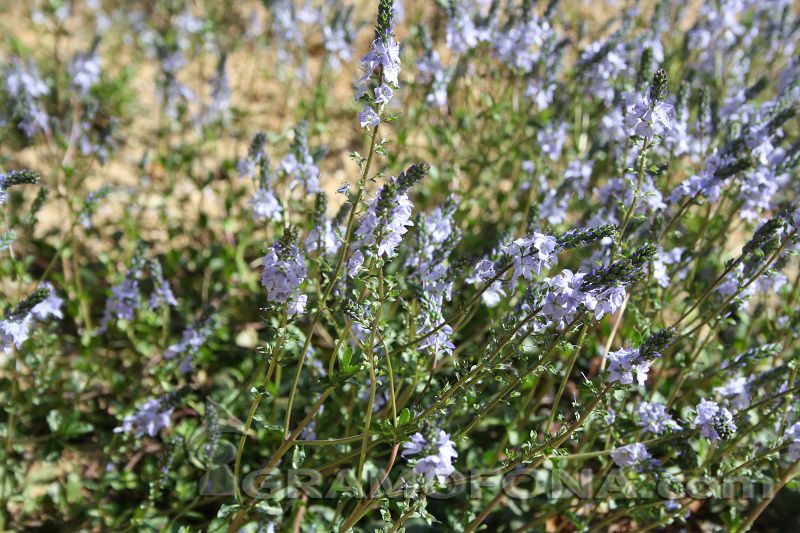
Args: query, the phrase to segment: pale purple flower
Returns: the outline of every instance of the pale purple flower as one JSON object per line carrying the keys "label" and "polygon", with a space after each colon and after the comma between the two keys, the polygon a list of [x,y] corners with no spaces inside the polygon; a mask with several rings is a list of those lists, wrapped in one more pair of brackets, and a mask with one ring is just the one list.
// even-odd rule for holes
{"label": "pale purple flower", "polygon": [[621,447],[611,451],[610,454],[616,465],[624,468],[637,466],[651,457],[645,446],[639,442]]}
{"label": "pale purple flower", "polygon": [[[745,302],[749,300],[756,293],[759,288],[759,283],[752,283],[745,288],[742,287],[746,282],[743,265],[741,263],[728,273],[713,291],[720,294],[724,299],[736,295],[736,299]],[[768,272],[763,275],[768,276]]]}
{"label": "pale purple flower", "polygon": [[384,39],[379,38],[373,41],[370,52],[362,58],[362,67],[365,66],[371,75],[378,66],[383,66],[383,76],[384,80],[396,86],[399,84],[398,76],[401,68],[400,59],[400,49],[399,44],[395,42],[393,36],[389,36]]}
{"label": "pale purple flower", "polygon": [[[487,281],[493,278],[496,274],[494,262],[485,258],[478,262],[475,266],[472,275],[466,278],[466,282],[476,286],[483,287]],[[493,307],[499,303],[506,295],[501,281],[497,280],[482,293],[482,302],[488,307]]]}
{"label": "pale purple flower", "polygon": [[303,294],[295,294],[289,303],[287,308],[287,312],[288,316],[297,315],[301,315],[305,312],[305,308],[307,304],[307,295]]}
{"label": "pale purple flower", "polygon": [[28,67],[25,66],[20,59],[14,58],[10,67],[5,73],[5,79],[7,91],[13,97],[17,98],[22,96],[26,96],[35,99],[45,95],[49,93],[49,88],[42,78],[35,64],[29,62]]}
{"label": "pale purple flower", "polygon": [[670,130],[673,111],[673,106],[662,101],[658,101],[654,103],[650,101],[649,95],[636,93],[628,93],[625,97],[624,127],[626,134],[630,136],[635,135],[650,140],[655,135],[662,135]]}
{"label": "pale purple flower", "polygon": [[178,367],[179,371],[183,373],[189,373],[193,370],[192,365],[193,359],[202,345],[204,345],[211,333],[211,321],[207,319],[204,323],[196,324],[185,328],[182,333],[182,338],[180,342],[170,345],[164,353],[164,358],[170,360],[181,355],[182,359]]}
{"label": "pale purple flower", "polygon": [[763,293],[774,292],[778,292],[782,287],[788,283],[788,278],[783,272],[767,271],[758,278],[754,284],[759,292]]}
{"label": "pale purple flower", "polygon": [[133,319],[135,310],[140,306],[139,298],[140,294],[138,280],[132,277],[128,277],[111,289],[111,297],[107,300],[103,318],[101,322],[101,332],[105,330],[108,323],[112,318],[124,320],[129,320]]}
{"label": "pale purple flower", "polygon": [[364,256],[361,250],[356,249],[353,253],[350,258],[347,265],[348,275],[351,277],[355,277],[360,269],[364,261]]}
{"label": "pale purple flower", "polygon": [[587,190],[589,185],[589,181],[593,170],[593,164],[591,161],[577,160],[573,160],[568,163],[567,168],[564,173],[565,180],[571,180],[573,189],[579,198],[582,198]]}
{"label": "pale purple flower", "polygon": [[[684,249],[677,246],[666,253],[660,248],[652,263],[653,273],[653,278],[661,287],[665,288],[669,286],[670,280],[667,270],[667,266],[680,262]],[[678,272],[675,279],[683,279],[687,273],[684,272]]]}
{"label": "pale purple flower", "polygon": [[385,83],[380,86],[374,89],[375,96],[374,101],[378,104],[387,104],[391,100],[393,95],[393,91],[391,87]]}
{"label": "pale purple flower", "polygon": [[150,269],[154,284],[154,289],[149,301],[150,308],[154,309],[162,305],[176,306],[178,302],[175,298],[168,281],[164,277],[161,263],[156,259],[150,260]]}
{"label": "pale purple flower", "polygon": [[493,307],[500,303],[507,293],[503,289],[502,283],[498,280],[491,285],[482,295],[482,300],[487,307]]}
{"label": "pale purple flower", "polygon": [[[399,52],[399,46],[394,40],[394,35],[384,35],[374,39],[367,54],[362,57],[360,67],[363,73],[362,77],[358,79],[355,85],[355,100],[359,100],[367,91],[367,84],[378,67],[382,67],[382,80],[385,85],[397,87],[399,83],[398,77],[401,68]],[[372,119],[365,108],[358,117],[362,127],[374,121],[373,128],[378,122],[379,118]],[[386,104],[391,98],[391,92],[380,91],[380,97],[386,100],[380,103]],[[377,90],[375,98],[379,97]]]}
{"label": "pale purple flower", "polygon": [[580,290],[585,273],[574,273],[568,268],[552,278],[546,278],[542,281],[549,286],[541,312],[561,328],[574,319],[581,305],[595,306],[596,300]]}
{"label": "pale purple flower", "polygon": [[329,53],[329,63],[334,67],[338,67],[341,61],[350,61],[352,56],[351,49],[352,36],[349,28],[342,26],[333,26],[327,24],[323,26],[323,40],[326,51]]}
{"label": "pale purple flower", "polygon": [[435,477],[440,483],[444,483],[447,477],[456,471],[452,463],[453,459],[458,456],[454,448],[454,444],[450,439],[450,435],[439,429],[439,435],[437,441],[431,451],[436,452],[417,461],[413,469],[417,474],[424,475],[427,481],[431,481]]}
{"label": "pale purple flower", "polygon": [[462,54],[477,46],[481,42],[490,40],[490,32],[489,28],[481,28],[476,26],[473,20],[472,14],[467,11],[465,3],[461,2],[454,3],[449,4],[453,7],[447,22],[446,29],[446,43],[448,47],[457,54]]}
{"label": "pale purple flower", "polygon": [[291,298],[306,276],[306,266],[296,246],[281,247],[281,243],[275,243],[268,251],[263,260],[262,285],[267,289],[267,301],[278,303],[288,303]]}
{"label": "pale purple flower", "polygon": [[402,239],[403,235],[408,231],[408,227],[413,225],[411,218],[413,206],[406,193],[397,194],[394,206],[385,218],[378,215],[378,202],[383,191],[382,187],[375,196],[355,233],[360,239],[356,244],[358,248],[378,243],[377,254],[391,257],[395,252]]}
{"label": "pale purple flower", "polygon": [[726,408],[721,408],[716,402],[703,399],[696,407],[697,415],[693,421],[693,425],[701,427],[701,435],[713,441],[721,439],[718,431],[720,424],[724,424],[730,427],[732,431],[736,431],[736,426],[733,422],[733,418],[731,412]]}
{"label": "pale purple flower", "polygon": [[380,120],[378,115],[371,106],[365,105],[362,111],[357,114],[358,119],[360,124],[362,128],[367,127],[374,128],[379,124]]}
{"label": "pale purple flower", "polygon": [[520,275],[527,280],[531,279],[533,274],[539,275],[543,268],[547,269],[557,262],[558,243],[554,237],[538,233],[516,239],[500,250],[512,259],[514,268],[509,285],[511,287]]}
{"label": "pale purple flower", "polygon": [[788,450],[788,459],[793,462],[798,460],[800,457],[800,422],[797,422],[787,429],[784,435],[784,439],[792,441]]}
{"label": "pale purple flower", "polygon": [[259,188],[254,194],[249,203],[253,211],[253,216],[255,221],[262,219],[273,220],[277,222],[282,222],[283,218],[282,208],[279,201],[272,191],[265,188]]}
{"label": "pale purple flower", "polygon": [[114,429],[114,433],[125,432],[133,432],[138,438],[146,434],[151,437],[156,436],[161,429],[170,427],[170,418],[174,408],[161,405],[165,402],[159,399],[149,399],[140,407],[134,415],[125,416],[121,426]]}
{"label": "pale purple flower", "polygon": [[412,435],[409,442],[405,442],[402,446],[403,450],[400,454],[403,456],[416,454],[422,451],[427,445],[426,441],[422,434],[418,432]]}
{"label": "pale purple flower", "polygon": [[[625,45],[620,39],[614,42],[606,41],[596,41],[587,46],[581,54],[578,61],[579,65],[586,65],[583,75],[586,81],[584,87],[587,94],[593,97],[602,99],[608,107],[613,102],[615,94],[614,81],[628,68]],[[612,35],[611,39],[616,38]]]}
{"label": "pale purple flower", "polygon": [[182,339],[180,342],[170,345],[164,353],[164,359],[171,359],[177,356],[195,352],[204,344],[208,334],[205,328],[197,329],[193,327],[187,327],[182,334]]}
{"label": "pale purple flower", "polygon": [[27,67],[18,58],[14,58],[9,68],[4,72],[6,87],[9,96],[14,104],[14,115],[19,121],[18,126],[26,136],[31,137],[40,131],[50,132],[49,118],[46,112],[41,108],[38,100],[48,94],[50,90],[42,78],[35,64],[30,61]]}
{"label": "pale purple flower", "polygon": [[740,376],[730,379],[725,385],[714,388],[714,392],[725,398],[729,398],[731,407],[738,410],[745,408],[750,405],[750,398],[748,388],[748,379]]}
{"label": "pale purple flower", "polygon": [[316,424],[316,420],[311,420],[302,431],[300,435],[300,439],[312,441],[317,439]]}
{"label": "pale purple flower", "polygon": [[498,28],[494,33],[492,41],[494,56],[511,67],[529,73],[546,52],[542,47],[555,36],[548,20],[538,18],[534,13],[530,13],[525,17],[521,17],[515,21],[516,23],[502,29]]}
{"label": "pale purple flower", "polygon": [[[450,339],[453,333],[453,328],[447,324],[429,336],[419,343],[418,349],[428,348],[433,353],[443,352],[449,354],[456,348]],[[417,330],[417,335],[423,335],[434,328],[425,325]]]}
{"label": "pale purple flower", "polygon": [[167,281],[165,279],[163,282],[156,285],[152,294],[151,293],[149,304],[151,309],[154,309],[162,305],[176,306],[178,303]]}
{"label": "pale purple flower", "polygon": [[308,147],[306,135],[302,128],[298,127],[295,131],[295,135],[290,152],[282,160],[280,164],[281,169],[287,176],[291,177],[290,188],[294,188],[298,184],[303,184],[307,193],[315,193],[319,191],[319,169],[313,158]]}
{"label": "pale purple flower", "polygon": [[321,225],[316,225],[309,233],[305,241],[305,248],[309,253],[321,248],[324,254],[331,255],[337,251],[339,246],[337,236],[330,220],[325,219]]}
{"label": "pale purple flower", "polygon": [[537,133],[537,141],[542,151],[543,155],[554,161],[559,159],[561,155],[563,145],[566,139],[566,124],[562,123],[555,124],[551,122],[546,125],[544,129],[540,129]]}
{"label": "pale purple flower", "polygon": [[624,348],[619,350],[607,353],[607,359],[609,363],[609,374],[608,379],[610,383],[617,381],[625,385],[633,383],[634,377],[634,373],[637,369],[634,366],[634,362],[638,355],[638,350],[633,348]]}
{"label": "pale purple flower", "polygon": [[553,102],[556,85],[552,83],[546,83],[545,81],[537,79],[531,79],[528,84],[524,93],[524,96],[532,100],[535,104],[538,111],[542,111],[548,108]]}
{"label": "pale purple flower", "polygon": [[32,321],[31,314],[23,317],[13,317],[0,321],[0,347],[4,351],[8,352],[13,344],[19,350],[23,343],[28,339],[30,332],[30,326]]}
{"label": "pale purple flower", "polygon": [[249,157],[239,159],[237,165],[237,169],[239,173],[239,179],[251,179],[256,176],[257,168],[258,161]]}
{"label": "pale purple flower", "polygon": [[72,84],[77,90],[81,98],[85,98],[88,94],[92,86],[100,79],[101,71],[101,63],[100,58],[95,54],[90,55],[79,55],[73,62],[69,69],[70,74],[72,77]]}
{"label": "pale purple flower", "polygon": [[607,359],[609,363],[609,373],[608,380],[610,384],[618,380],[621,384],[627,385],[631,384],[635,379],[639,386],[643,386],[647,379],[653,360],[644,358],[641,354],[639,348],[624,348],[607,354]]}
{"label": "pale purple flower", "polygon": [[42,321],[52,316],[58,319],[64,318],[61,309],[63,301],[55,292],[51,284],[46,282],[42,284],[42,288],[46,288],[50,291],[48,296],[43,300],[34,306],[31,310],[30,315],[37,320]]}
{"label": "pale purple flower", "polygon": [[681,426],[674,421],[668,412],[665,405],[655,402],[641,402],[636,406],[637,425],[655,434],[660,434],[666,431],[676,431],[681,429]]}

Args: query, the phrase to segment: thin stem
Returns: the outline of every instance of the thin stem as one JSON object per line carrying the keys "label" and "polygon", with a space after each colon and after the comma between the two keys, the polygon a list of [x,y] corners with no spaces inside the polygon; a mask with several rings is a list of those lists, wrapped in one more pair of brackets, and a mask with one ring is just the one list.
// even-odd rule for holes
{"label": "thin stem", "polygon": [[[256,489],[259,488],[269,474],[295,442],[297,437],[312,419],[324,402],[332,392],[333,388],[327,388],[312,406],[307,416],[303,419],[295,430],[281,445],[270,460],[259,472],[255,480],[253,485]],[[239,530],[244,523],[244,521],[258,500],[256,499],[251,499],[248,504],[238,511],[228,529],[228,533],[233,533]]]}
{"label": "thin stem", "polygon": [[796,469],[800,466],[800,457],[786,469],[779,479],[778,485],[773,490],[769,497],[763,499],[749,515],[745,521],[735,531],[735,533],[742,533],[747,531],[751,528],[755,521],[760,515],[771,503],[778,493],[792,478]]}
{"label": "thin stem", "polygon": [[[244,449],[251,425],[258,407],[265,394],[262,392],[258,392],[252,403],[238,444],[234,470],[234,492],[237,500],[241,500],[239,480],[241,469],[241,462]],[[282,333],[278,340],[275,347],[272,351],[268,370],[262,382],[262,387],[266,387],[269,383],[276,366],[285,335],[286,334]],[[282,314],[282,331],[285,332],[287,315],[285,305]]]}
{"label": "thin stem", "polygon": [[[322,298],[319,303],[319,308],[315,313],[306,335],[305,341],[301,350],[293,381],[287,403],[284,431],[284,439],[288,438],[288,434],[291,421],[291,415],[294,399],[296,395],[298,383],[305,360],[307,350],[313,333],[332,290],[338,278],[352,235],[352,231],[356,213],[364,191],[363,186],[359,186],[349,216],[345,234],[345,238],[340,251],[336,266]],[[376,141],[380,123],[373,130],[371,137],[369,154],[362,175],[362,181],[367,178],[375,152]]]}
{"label": "thin stem", "polygon": [[645,140],[639,153],[639,166],[637,172],[637,183],[632,202],[624,217],[622,225],[619,232],[619,236],[612,247],[610,254],[609,263],[613,262],[617,249],[621,246],[624,234],[637,205],[644,176],[644,168],[647,158],[648,142]]}
{"label": "thin stem", "polygon": [[374,504],[377,491],[386,479],[391,471],[396,460],[397,454],[399,449],[400,443],[395,443],[392,450],[387,466],[381,476],[376,482],[368,495],[368,499],[356,506],[351,514],[339,530],[340,533],[345,533],[351,529],[370,509]]}
{"label": "thin stem", "polygon": [[549,434],[554,421],[557,410],[564,390],[571,374],[575,362],[579,353],[587,331],[589,322],[585,322],[583,326],[579,338],[567,364],[560,384],[556,395],[554,398],[549,417],[545,429],[545,434]]}
{"label": "thin stem", "polygon": [[[596,406],[600,401],[612,388],[614,384],[609,384],[597,395],[587,407],[587,409],[578,421],[577,421],[565,432],[551,441],[535,449],[532,453],[538,453],[545,445],[549,448],[556,448],[566,441],[572,433],[582,426],[594,410]],[[491,512],[502,500],[505,496],[505,491],[514,488],[517,484],[521,482],[524,476],[518,475],[505,486],[501,490],[467,527],[463,533],[471,533],[477,529]],[[529,466],[522,470],[521,473],[527,474],[531,472],[547,459],[547,455],[542,455]]]}

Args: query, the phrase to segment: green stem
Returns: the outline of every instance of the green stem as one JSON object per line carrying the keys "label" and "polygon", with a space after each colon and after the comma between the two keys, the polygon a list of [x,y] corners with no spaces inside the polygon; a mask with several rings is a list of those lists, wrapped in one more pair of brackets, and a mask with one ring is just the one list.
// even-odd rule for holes
{"label": "green stem", "polygon": [[[307,416],[303,419],[295,430],[280,446],[272,457],[259,472],[254,481],[254,487],[259,488],[269,474],[295,442],[297,437],[308,424],[334,389],[328,387],[312,406]],[[258,500],[253,497],[248,504],[238,511],[228,529],[228,533],[233,533],[240,530],[245,520]]]}
{"label": "green stem", "polygon": [[548,421],[545,427],[545,434],[549,434],[554,421],[556,412],[561,398],[572,371],[572,369],[579,353],[586,334],[589,322],[586,322],[583,327],[578,340],[566,367],[563,378],[560,384],[552,405]]}
{"label": "green stem", "polygon": [[[252,403],[238,444],[234,470],[234,490],[236,498],[241,501],[239,482],[243,452],[247,437],[253,420],[258,407],[265,394],[264,392],[258,392]],[[269,383],[276,367],[281,348],[285,338],[286,318],[287,320],[286,307],[285,305],[282,314],[282,333],[277,342],[270,359],[269,367],[262,382],[262,387],[266,387]]]}
{"label": "green stem", "polygon": [[644,176],[644,168],[647,158],[648,142],[645,140],[639,154],[639,166],[637,170],[637,183],[632,202],[624,217],[622,226],[619,232],[619,236],[612,247],[609,260],[609,264],[613,262],[617,249],[621,246],[625,231],[638,203],[639,195]]}
{"label": "green stem", "polygon": [[[593,399],[579,420],[574,423],[570,428],[561,435],[555,438],[551,441],[538,447],[530,453],[535,454],[545,447],[554,448],[559,446],[569,438],[571,434],[583,425],[583,424],[593,412],[595,408],[600,401],[612,388],[614,384],[609,384]],[[518,475],[504,487],[476,517],[465,529],[463,533],[471,533],[477,529],[491,512],[502,500],[505,496],[505,490],[513,488],[522,480],[524,476]],[[547,455],[542,455],[530,465],[520,472],[527,474],[533,471],[543,462],[547,459]]]}
{"label": "green stem", "polygon": [[284,431],[284,439],[288,439],[292,409],[297,390],[298,383],[305,360],[306,353],[314,331],[332,290],[336,282],[349,246],[356,213],[364,191],[363,181],[367,179],[372,161],[375,153],[376,141],[380,123],[372,131],[369,154],[362,175],[362,182],[356,195],[349,215],[345,238],[340,251],[336,266],[324,294],[323,298],[319,303],[319,307],[315,313],[305,339],[299,358],[287,403]]}
{"label": "green stem", "polygon": [[762,500],[748,516],[744,523],[735,530],[735,533],[742,533],[748,531],[752,526],[755,521],[760,515],[770,504],[781,489],[792,479],[794,472],[800,465],[800,458],[798,458],[786,469],[779,479],[778,485],[773,490],[769,497]]}

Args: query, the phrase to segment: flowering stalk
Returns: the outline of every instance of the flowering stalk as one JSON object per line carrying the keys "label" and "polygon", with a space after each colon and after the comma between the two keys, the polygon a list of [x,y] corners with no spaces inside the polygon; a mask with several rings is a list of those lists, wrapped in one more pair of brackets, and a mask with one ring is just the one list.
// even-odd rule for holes
{"label": "flowering stalk", "polygon": [[549,434],[550,432],[561,397],[571,374],[574,364],[581,349],[582,344],[586,334],[589,323],[587,321],[583,326],[575,347],[565,367],[564,375],[555,397],[554,398],[550,414],[544,430],[545,434]]}
{"label": "flowering stalk", "polygon": [[275,346],[271,351],[271,355],[268,369],[254,398],[247,416],[238,445],[234,463],[234,473],[233,477],[234,491],[236,498],[241,501],[241,497],[239,480],[241,469],[241,462],[246,440],[249,435],[251,425],[258,407],[261,401],[266,394],[265,389],[270,382],[274,371],[278,362],[279,355],[286,336],[286,316],[287,318],[286,306],[284,305],[281,315],[281,333],[277,341]]}
{"label": "flowering stalk", "polygon": [[[312,334],[315,329],[332,290],[337,280],[343,264],[345,255],[350,244],[352,236],[354,219],[364,191],[364,183],[368,176],[375,152],[380,120],[373,127],[370,138],[368,155],[362,173],[359,189],[353,201],[339,255],[330,280],[325,290],[305,336],[305,340],[300,352],[300,358],[297,364],[287,403],[286,414],[284,425],[284,442],[279,448],[256,479],[257,487],[271,469],[289,448],[292,442],[309,421],[331,390],[327,388],[317,405],[306,419],[294,432],[290,434],[292,408],[299,380]],[[239,511],[231,524],[229,531],[236,531],[246,516],[255,501],[252,501],[246,508]],[[391,2],[389,2],[389,10],[378,11],[384,14],[384,18],[391,15]],[[378,76],[379,84],[383,78],[383,70]],[[255,411],[251,405],[251,412]]]}
{"label": "flowering stalk", "polygon": [[[586,409],[579,419],[562,434],[546,444],[549,447],[557,447],[567,440],[571,434],[581,427],[592,413],[594,409],[600,401],[612,388],[614,384],[609,384],[587,405]],[[476,517],[465,529],[465,533],[471,533],[477,529],[491,512],[505,497],[505,492],[506,486],[483,509]],[[547,459],[547,456],[543,454],[529,465],[521,472],[528,473],[533,472],[539,465]],[[517,475],[511,482],[507,488],[512,488],[522,481],[523,475]],[[531,454],[539,452],[536,448]]]}

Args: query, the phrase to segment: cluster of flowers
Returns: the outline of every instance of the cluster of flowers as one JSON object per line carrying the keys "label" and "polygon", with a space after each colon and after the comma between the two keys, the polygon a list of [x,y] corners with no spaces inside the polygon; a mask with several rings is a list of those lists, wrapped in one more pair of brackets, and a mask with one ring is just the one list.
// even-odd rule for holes
{"label": "cluster of flowers", "polygon": [[[399,74],[401,69],[399,44],[394,41],[394,9],[392,0],[380,0],[378,4],[378,15],[375,30],[375,35],[370,47],[370,51],[361,58],[360,68],[363,74],[356,83],[354,96],[356,101],[366,97],[368,102],[358,114],[359,123],[363,127],[376,128],[380,122],[380,112],[391,100],[394,92],[399,86]],[[377,82],[370,95],[369,86],[372,81]]]}
{"label": "cluster of flowers", "polygon": [[41,288],[37,289],[13,309],[9,309],[4,319],[0,321],[0,350],[7,355],[14,348],[21,349],[23,344],[29,339],[31,329],[35,324],[44,322],[51,317],[58,319],[64,317],[61,309],[62,299],[57,296],[52,286],[48,283],[44,283]]}
{"label": "cluster of flowers", "polygon": [[195,324],[187,327],[183,330],[181,340],[178,342],[169,346],[164,354],[164,358],[169,360],[178,357],[182,357],[178,367],[180,372],[187,373],[192,372],[193,366],[192,367],[193,358],[205,343],[212,332],[212,318],[209,317],[204,320],[200,320]]}
{"label": "cluster of flowers", "polygon": [[147,259],[147,248],[143,245],[139,245],[135,251],[130,266],[121,282],[111,288],[111,295],[106,301],[105,307],[98,334],[106,331],[109,324],[112,320],[132,320],[136,310],[142,306],[143,300],[140,282],[144,275],[145,269],[149,267],[152,283],[152,291],[148,299],[148,305],[151,310],[164,306],[176,306],[177,302],[168,281],[164,278],[162,268],[158,259]]}
{"label": "cluster of flowers", "polygon": [[169,428],[171,424],[171,416],[181,399],[183,391],[179,390],[168,394],[158,398],[151,398],[142,403],[135,413],[124,417],[122,424],[114,429],[114,433],[132,433],[138,437],[145,435],[154,437],[163,429]]}
{"label": "cluster of flowers", "polygon": [[[102,117],[108,111],[103,108],[103,102],[91,91],[102,82],[102,63],[97,51],[97,40],[88,52],[78,52],[66,66],[70,81],[66,88],[77,104],[69,108],[73,116],[60,116],[61,110],[53,106],[57,89],[47,81],[50,72],[43,75],[38,65],[32,59],[24,60],[15,56],[7,63],[0,66],[4,83],[5,94],[8,101],[7,115],[0,113],[0,123],[13,122],[21,133],[30,140],[39,133],[50,139],[55,135],[68,135],[84,156],[96,156],[100,161],[105,161],[113,144],[111,133],[116,122]],[[97,127],[102,122],[108,123],[106,127]]]}
{"label": "cluster of flowers", "polygon": [[414,461],[414,472],[424,476],[428,482],[435,478],[441,483],[445,482],[446,478],[455,472],[452,462],[458,455],[454,447],[454,442],[450,440],[450,435],[442,430],[438,430],[438,435],[429,441],[419,432],[411,436],[410,441],[403,444],[402,456],[410,456],[418,454],[424,451],[428,454],[423,457]]}
{"label": "cluster of flowers", "polygon": [[[476,0],[440,2],[445,21],[428,24],[423,13],[401,49],[394,30],[404,11],[398,0],[378,0],[377,22],[353,89],[369,156],[352,155],[361,172],[355,195],[345,184],[333,199],[346,198],[336,216],[328,217],[327,149],[315,143],[321,137],[339,139],[335,115],[352,128],[356,107],[328,117],[335,93],[324,87],[351,58],[357,20],[339,0],[267,1],[242,21],[243,45],[218,35],[217,21],[171,3],[160,18],[138,11],[124,17],[144,55],[158,62],[159,134],[153,169],[197,177],[193,154],[208,153],[180,136],[191,121],[203,142],[238,133],[248,114],[236,112],[229,71],[235,47],[276,47],[276,76],[301,102],[286,151],[273,155],[265,134],[255,135],[237,173],[254,186],[245,215],[238,210],[250,192],[224,179],[232,162],[220,160],[215,182],[196,181],[196,193],[224,196],[224,225],[216,229],[201,206],[201,237],[226,253],[205,255],[177,243],[197,230],[168,224],[168,271],[140,245],[131,256],[124,277],[111,288],[96,332],[65,325],[63,339],[42,332],[50,318],[99,315],[102,303],[81,287],[94,263],[73,254],[62,275],[44,273],[78,304],[66,306],[46,281],[0,319],[0,347],[5,363],[22,369],[60,341],[69,357],[102,346],[131,373],[145,370],[114,430],[128,440],[112,455],[121,460],[136,438],[163,439],[165,456],[152,487],[165,487],[204,405],[209,464],[221,439],[221,413],[248,414],[235,459],[238,497],[241,462],[261,461],[265,447],[251,445],[251,435],[275,445],[268,465],[301,464],[358,465],[358,483],[381,462],[378,455],[392,445],[391,471],[399,445],[417,477],[401,480],[413,498],[380,509],[386,530],[396,531],[414,514],[433,520],[424,507],[429,483],[452,484],[460,443],[470,439],[459,461],[509,472],[559,456],[591,457],[602,469],[616,465],[643,485],[703,470],[709,477],[779,454],[793,462],[800,460],[800,421],[791,395],[797,387],[794,347],[800,316],[795,309],[800,278],[789,281],[800,219],[795,207],[800,144],[795,140],[800,64],[794,56],[798,28],[787,1],[726,0],[700,8],[681,48],[673,37],[686,10],[662,1],[647,22],[642,10],[628,11],[611,35],[571,23],[570,6]],[[58,194],[88,177],[108,138],[102,122],[107,64],[97,43],[58,69],[15,56],[3,65],[3,122],[23,144],[46,146],[57,165]],[[255,506],[273,518],[258,523],[265,532],[290,515],[296,529],[318,529],[324,516],[333,515],[343,533],[372,511],[375,501],[343,502],[334,513],[315,513],[308,499],[288,513],[280,500],[251,504],[242,496],[205,524],[241,531]],[[518,516],[547,519],[565,508],[502,507],[500,495],[434,508],[454,530],[531,529]],[[681,506],[609,500],[578,504],[570,512],[590,530],[614,508],[645,524],[670,521]],[[29,214],[3,217],[2,266],[15,273],[19,293],[39,271],[39,261],[20,260],[12,226],[35,222],[46,188]],[[185,304],[232,306],[176,322],[178,303],[167,275],[179,268],[193,284],[202,272],[203,295],[187,294]],[[104,235],[91,219],[110,186],[71,201],[72,234]],[[383,123],[391,123],[402,83],[404,111],[396,144],[430,155],[434,166],[391,153]],[[154,514],[195,507],[175,490],[176,505],[158,506],[157,492],[124,518],[143,528]],[[36,172],[0,173],[0,205],[16,207],[20,198],[10,187],[39,181]],[[31,417],[6,417],[5,434],[42,425],[35,401]],[[199,53],[211,54],[216,69],[192,85],[190,67]],[[27,397],[39,378],[32,365],[18,376],[26,384],[10,396]],[[726,263],[739,225],[755,235]],[[39,17],[63,32],[69,6]],[[46,418],[58,442],[75,437],[49,413]],[[762,455],[749,455],[768,433],[779,444]],[[216,335],[242,357],[222,357],[212,339]],[[271,415],[285,409],[284,425],[265,424],[263,401]],[[736,438],[748,453],[738,467],[739,446],[707,445]],[[407,64],[416,64],[416,86],[401,79]],[[312,101],[290,84],[312,85],[319,75]],[[213,378],[192,368],[214,358]],[[64,244],[50,264],[82,248]],[[231,394],[229,382],[237,379],[250,394]],[[543,435],[536,432],[544,408],[551,410]],[[670,95],[668,71],[683,80]],[[598,406],[608,412],[604,427],[592,413]],[[148,353],[167,363],[138,365]],[[310,61],[309,49],[323,50],[324,61]],[[128,338],[107,333],[116,320]],[[760,55],[775,65],[751,70]],[[180,511],[167,524],[196,519]],[[260,273],[246,266],[254,256],[261,259]],[[99,373],[85,380],[87,387],[107,378]],[[558,464],[571,473],[580,459]],[[432,38],[441,28],[445,51]],[[147,234],[142,220],[129,230]],[[112,523],[105,506],[97,515]],[[429,188],[414,187],[428,175]],[[228,304],[232,293],[245,305]]]}
{"label": "cluster of flowers", "polygon": [[297,291],[308,273],[297,243],[298,239],[298,229],[293,226],[288,226],[279,240],[270,247],[263,259],[263,268],[261,281],[267,292],[267,301],[278,304],[287,304],[287,313],[291,315],[300,314],[304,312],[307,301],[307,296]]}

